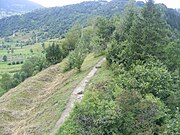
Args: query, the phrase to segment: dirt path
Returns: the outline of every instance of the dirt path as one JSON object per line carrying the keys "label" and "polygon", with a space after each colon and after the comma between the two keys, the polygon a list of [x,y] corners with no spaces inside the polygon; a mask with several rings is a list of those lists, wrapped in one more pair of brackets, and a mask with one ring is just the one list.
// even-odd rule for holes
{"label": "dirt path", "polygon": [[62,113],[59,120],[57,122],[55,126],[50,134],[51,135],[55,135],[55,134],[58,130],[60,126],[64,123],[67,117],[68,117],[74,106],[75,102],[80,102],[83,96],[83,92],[84,92],[86,86],[90,80],[95,74],[97,72],[98,68],[100,68],[102,63],[107,59],[103,58],[102,60],[97,63],[89,73],[79,84],[73,91],[67,104],[66,105],[65,109]]}

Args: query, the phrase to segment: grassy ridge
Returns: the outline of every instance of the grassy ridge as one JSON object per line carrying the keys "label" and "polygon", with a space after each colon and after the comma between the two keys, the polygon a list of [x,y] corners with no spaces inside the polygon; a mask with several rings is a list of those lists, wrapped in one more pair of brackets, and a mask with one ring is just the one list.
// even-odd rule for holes
{"label": "grassy ridge", "polygon": [[82,66],[82,72],[78,73],[75,69],[68,72],[63,73],[63,69],[66,63],[66,60],[59,64],[52,66],[40,73],[35,76],[28,79],[24,82],[15,88],[11,90],[5,94],[0,98],[0,107],[1,105],[0,118],[1,123],[0,128],[0,134],[10,134],[14,133],[21,134],[32,134],[45,135],[49,133],[56,123],[61,114],[70,95],[73,90],[78,84],[88,73],[92,68],[101,58],[101,57],[94,58],[94,54],[89,54],[85,60]]}

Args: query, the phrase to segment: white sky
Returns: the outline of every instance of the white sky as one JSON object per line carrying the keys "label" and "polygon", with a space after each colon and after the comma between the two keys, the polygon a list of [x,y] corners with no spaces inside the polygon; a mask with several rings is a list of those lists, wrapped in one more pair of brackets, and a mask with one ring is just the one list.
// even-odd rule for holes
{"label": "white sky", "polygon": [[[83,1],[90,1],[88,0],[30,0],[33,1],[42,5],[46,7],[62,6],[72,4],[79,3]],[[155,0],[156,3],[164,3],[164,4],[168,6],[166,7],[173,8],[180,8],[180,0]]]}

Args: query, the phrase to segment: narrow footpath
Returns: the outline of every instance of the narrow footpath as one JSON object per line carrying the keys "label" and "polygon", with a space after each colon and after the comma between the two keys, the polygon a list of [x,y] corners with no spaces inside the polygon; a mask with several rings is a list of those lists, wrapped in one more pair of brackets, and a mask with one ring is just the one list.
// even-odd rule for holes
{"label": "narrow footpath", "polygon": [[65,109],[62,113],[54,128],[53,128],[51,133],[49,134],[51,135],[55,135],[55,134],[58,130],[60,126],[64,123],[66,119],[69,115],[73,108],[76,102],[80,102],[82,99],[84,91],[86,86],[89,82],[93,76],[94,76],[98,69],[99,68],[101,67],[102,63],[106,61],[106,60],[104,57],[102,60],[97,63],[89,73],[79,84],[73,91],[68,102],[67,103]]}

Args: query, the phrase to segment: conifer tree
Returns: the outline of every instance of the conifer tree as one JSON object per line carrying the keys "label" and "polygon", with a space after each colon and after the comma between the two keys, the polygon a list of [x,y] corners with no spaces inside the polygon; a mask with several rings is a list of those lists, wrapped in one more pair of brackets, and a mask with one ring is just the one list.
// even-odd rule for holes
{"label": "conifer tree", "polygon": [[63,55],[60,49],[59,45],[58,45],[54,43],[53,44],[49,46],[46,50],[46,59],[49,63],[54,64],[56,64],[62,60]]}
{"label": "conifer tree", "polygon": [[133,55],[133,59],[138,59],[143,60],[147,58],[149,56],[155,56],[159,58],[163,57],[162,56],[164,46],[166,39],[166,24],[165,20],[164,20],[161,12],[156,5],[155,5],[153,0],[148,0],[148,1],[145,6],[140,13],[141,14],[138,14],[130,30],[130,35],[129,39],[130,43],[130,50],[131,50]]}

